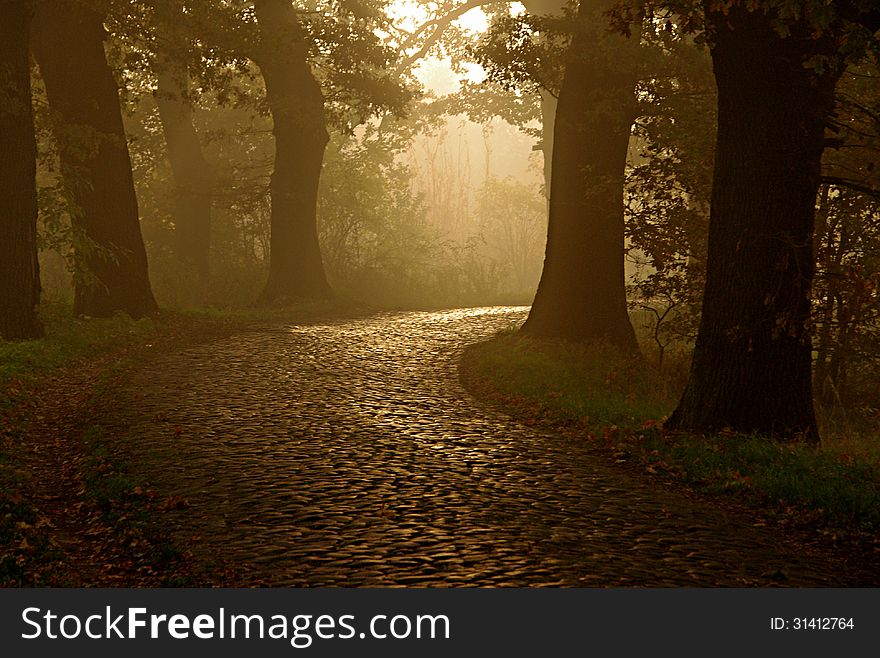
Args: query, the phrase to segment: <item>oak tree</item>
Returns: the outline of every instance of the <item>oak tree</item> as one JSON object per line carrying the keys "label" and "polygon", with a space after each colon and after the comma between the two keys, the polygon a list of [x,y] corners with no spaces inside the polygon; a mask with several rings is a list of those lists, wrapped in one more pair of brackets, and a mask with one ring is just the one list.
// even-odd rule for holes
{"label": "oak tree", "polygon": [[107,62],[104,46],[105,34],[102,15],[92,7],[73,0],[55,0],[36,3],[32,48],[38,62],[52,112],[62,171],[70,201],[76,260],[74,313],[104,318],[122,310],[135,318],[143,317],[157,309],[148,278],[146,253],[141,233],[129,152],[123,127],[117,83]]}

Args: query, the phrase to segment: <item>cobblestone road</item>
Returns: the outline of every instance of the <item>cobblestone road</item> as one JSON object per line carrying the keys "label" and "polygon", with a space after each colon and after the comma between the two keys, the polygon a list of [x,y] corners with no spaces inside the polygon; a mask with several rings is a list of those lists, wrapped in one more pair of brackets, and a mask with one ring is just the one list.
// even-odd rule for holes
{"label": "cobblestone road", "polygon": [[458,585],[538,586],[649,585],[767,585],[785,573],[788,585],[864,585],[836,559],[803,550],[752,525],[743,516],[714,509],[633,478],[596,458],[574,439],[546,435],[520,425],[472,400],[458,383],[457,366],[463,347],[523,321],[524,308],[500,308],[404,313],[311,325],[261,328],[158,359],[134,374],[121,399],[136,400],[121,413],[140,454],[152,455],[144,468],[160,489],[182,494],[191,504],[172,526],[178,540],[206,562],[222,555],[259,581],[280,585],[413,586]]}

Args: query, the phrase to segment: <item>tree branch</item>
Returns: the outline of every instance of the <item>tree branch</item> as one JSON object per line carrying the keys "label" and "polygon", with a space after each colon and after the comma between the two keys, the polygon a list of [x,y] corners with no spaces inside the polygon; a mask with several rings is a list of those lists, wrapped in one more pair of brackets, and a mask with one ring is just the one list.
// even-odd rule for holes
{"label": "tree branch", "polygon": [[424,23],[415,30],[401,47],[402,51],[414,46],[419,36],[434,25],[434,30],[417,51],[413,54],[404,58],[396,69],[397,75],[401,73],[427,54],[430,49],[442,36],[451,23],[472,9],[482,6],[498,2],[498,0],[468,0],[468,1],[451,10],[447,14]]}
{"label": "tree branch", "polygon": [[832,185],[849,189],[875,198],[880,200],[880,188],[876,188],[866,184],[840,177],[826,175],[821,178],[822,184]]}

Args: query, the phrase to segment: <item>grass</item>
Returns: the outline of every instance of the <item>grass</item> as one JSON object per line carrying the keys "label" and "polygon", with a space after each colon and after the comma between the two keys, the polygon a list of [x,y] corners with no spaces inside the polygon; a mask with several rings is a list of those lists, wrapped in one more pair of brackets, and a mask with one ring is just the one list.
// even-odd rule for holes
{"label": "grass", "polygon": [[151,489],[134,474],[134,468],[118,455],[113,439],[100,425],[90,425],[85,429],[83,439],[87,456],[82,471],[85,494],[97,505],[105,522],[113,529],[117,542],[124,550],[131,562],[133,570],[141,577],[150,578],[160,574],[162,586],[184,586],[192,584],[186,571],[183,552],[169,538],[161,519],[161,514],[171,509],[187,507],[186,501],[175,495],[163,496]]}
{"label": "grass", "polygon": [[875,409],[866,408],[844,409],[840,405],[818,409],[818,418],[823,451],[837,455],[840,459],[847,460],[854,459],[867,462],[880,469],[880,413]]}
{"label": "grass", "polygon": [[[78,368],[93,362],[101,355],[113,355],[110,362],[125,358],[133,350],[181,334],[185,327],[192,329],[205,323],[197,318],[168,313],[136,321],[122,314],[106,319],[79,319],[72,316],[69,307],[52,303],[41,305],[40,314],[47,336],[39,340],[0,342],[0,584],[10,586],[60,585],[53,564],[60,557],[49,541],[50,524],[33,500],[31,480],[40,474],[30,472],[24,452],[31,447],[27,444],[27,428],[33,413],[39,413],[45,377],[67,368]],[[111,485],[107,479],[88,478],[87,494],[95,498],[105,498],[108,502],[122,483]],[[99,453],[88,455],[86,470],[94,469]],[[86,453],[97,446],[94,442],[86,441]]]}
{"label": "grass", "polygon": [[[798,444],[784,444],[761,437],[719,433],[708,437],[664,432],[659,428],[676,403],[687,371],[679,364],[668,364],[662,376],[655,368],[620,357],[606,345],[583,346],[505,335],[469,349],[464,360],[465,379],[478,393],[489,397],[527,422],[545,422],[568,430],[619,460],[635,464],[649,474],[675,479],[710,493],[734,497],[748,503],[804,516],[808,520],[872,531],[880,529],[880,466],[870,459],[877,435],[850,436],[845,451],[841,440],[830,439],[818,449]],[[853,442],[866,443],[863,449],[854,449]]]}
{"label": "grass", "polygon": [[37,376],[80,359],[104,352],[129,342],[137,337],[146,337],[156,333],[158,322],[151,317],[136,322],[123,314],[107,319],[77,319],[72,316],[68,307],[58,304],[42,304],[40,314],[47,334],[44,339],[19,341],[0,341],[0,385],[16,378]]}

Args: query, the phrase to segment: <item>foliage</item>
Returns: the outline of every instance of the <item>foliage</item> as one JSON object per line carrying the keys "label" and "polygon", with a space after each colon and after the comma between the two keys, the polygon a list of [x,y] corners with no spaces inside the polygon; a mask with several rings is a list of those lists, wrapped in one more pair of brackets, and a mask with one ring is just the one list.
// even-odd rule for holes
{"label": "foliage", "polygon": [[130,558],[129,568],[143,578],[158,577],[163,586],[183,586],[189,584],[189,574],[185,573],[185,552],[170,539],[165,519],[160,516],[171,510],[188,507],[188,501],[174,495],[161,497],[133,472],[134,468],[116,453],[118,438],[107,435],[107,431],[99,425],[91,425],[82,433],[86,455],[81,472],[85,496],[99,509],[103,523],[112,529],[115,541]]}
{"label": "foliage", "polygon": [[[637,266],[630,288],[634,307],[646,308],[656,316],[652,326],[660,354],[669,345],[695,336],[703,281],[714,141],[714,91],[705,54],[680,42],[666,51],[677,61],[676,74],[642,92],[656,106],[653,113],[644,115],[634,126],[642,151],[628,172],[627,217],[628,256]],[[829,146],[823,160],[823,178],[827,184],[819,194],[816,239],[817,273],[814,294],[814,326],[817,344],[816,377],[820,401],[839,405],[852,393],[854,403],[877,374],[877,316],[874,289],[876,278],[876,226],[877,166],[880,126],[878,122],[878,76],[875,62],[854,59],[838,85],[838,102],[830,127]],[[674,34],[679,30],[675,23],[664,23],[664,31]],[[846,381],[851,367],[858,373],[851,388]],[[697,24],[684,24],[687,30],[698,30]],[[781,19],[798,19],[783,12]],[[832,29],[823,23],[816,29]]]}
{"label": "foliage", "polygon": [[[639,40],[634,39],[626,53],[606,53],[607,60],[591,64],[639,70],[636,94],[640,115],[634,125],[625,196],[627,255],[632,267],[629,295],[632,307],[646,309],[661,359],[669,344],[687,339],[695,332],[704,275],[714,124],[714,88],[708,56],[677,26],[643,22]],[[476,58],[488,69],[489,79],[521,96],[534,96],[536,90],[557,94],[570,38],[574,31],[592,29],[598,33],[594,41],[602,46],[602,25],[586,25],[569,11],[559,16],[498,16],[473,51]]]}
{"label": "foliage", "polygon": [[487,71],[488,79],[509,91],[515,90],[524,93],[536,93],[540,88],[558,96],[562,81],[563,64],[572,33],[577,25],[571,13],[567,12],[562,16],[539,16],[528,14],[496,16],[489,29],[470,50],[472,55]]}
{"label": "foliage", "polygon": [[539,191],[508,177],[504,179],[490,178],[485,181],[478,200],[478,214],[481,220],[481,236],[485,244],[484,257],[497,264],[501,278],[511,286],[512,292],[530,294],[536,289],[541,273],[547,228],[546,223],[546,202]]}
{"label": "foliage", "polygon": [[830,65],[837,66],[861,59],[868,53],[876,50],[878,44],[873,34],[880,26],[880,14],[872,0],[850,0],[834,3],[823,0],[619,0],[608,14],[614,28],[628,35],[636,28],[648,23],[668,29],[695,35],[700,42],[711,41],[712,35],[706,33],[705,11],[727,15],[735,7],[745,7],[746,11],[765,13],[780,37],[806,33],[817,42],[827,36],[835,36],[834,43],[839,45],[835,54],[823,60],[813,60],[811,64],[819,67]]}
{"label": "foliage", "polygon": [[822,190],[817,213],[816,253],[818,262],[814,299],[814,321],[816,336],[816,383],[819,400],[828,405],[839,406],[844,402],[874,404],[877,377],[880,372],[880,233],[880,201],[846,188],[827,187]]}
{"label": "foliage", "polygon": [[706,53],[681,40],[668,50],[670,75],[652,80],[641,89],[643,114],[633,125],[633,142],[640,150],[629,159],[625,194],[625,229],[628,261],[635,266],[629,288],[632,307],[648,309],[653,316],[650,324],[661,359],[666,347],[672,343],[691,340],[695,336],[705,274],[712,164],[714,157],[715,90]]}
{"label": "foliage", "polygon": [[[537,284],[544,233],[544,202],[538,191],[516,181],[489,179],[481,191],[474,192],[478,202],[470,209],[471,176],[461,162],[449,161],[444,124],[435,130],[433,120],[426,123],[414,117],[415,121],[369,124],[352,139],[337,134],[332,140],[325,163],[319,207],[320,233],[328,271],[335,287],[346,294],[380,304],[428,306],[526,299]],[[425,153],[412,153],[413,139],[431,148]]]}
{"label": "foliage", "polygon": [[10,443],[21,438],[11,429],[4,429],[0,434],[0,587],[42,586],[49,584],[41,567],[42,563],[52,559],[53,552],[48,539],[45,520],[34,506],[22,493],[29,483],[29,474],[23,463],[12,454],[9,448]]}
{"label": "foliage", "polygon": [[[399,132],[368,124],[358,138],[334,137],[326,158],[319,204],[319,230],[329,276],[335,287],[362,299],[385,300],[400,303],[406,295],[425,287],[425,278],[430,276],[437,245],[425,222],[425,211],[419,199],[411,193],[408,168],[400,162],[399,155],[406,145],[406,138]],[[395,126],[407,133],[406,127],[399,123]]]}
{"label": "foliage", "polygon": [[880,199],[880,108],[880,61],[866,61],[851,65],[843,75],[837,87],[837,106],[831,118],[829,129],[830,133],[823,161],[823,180],[827,184],[845,188]]}

